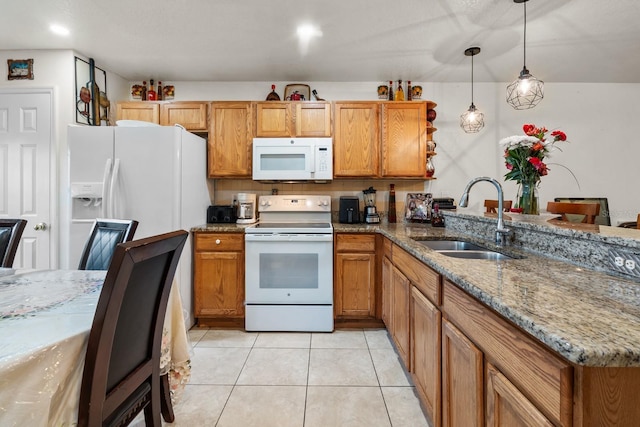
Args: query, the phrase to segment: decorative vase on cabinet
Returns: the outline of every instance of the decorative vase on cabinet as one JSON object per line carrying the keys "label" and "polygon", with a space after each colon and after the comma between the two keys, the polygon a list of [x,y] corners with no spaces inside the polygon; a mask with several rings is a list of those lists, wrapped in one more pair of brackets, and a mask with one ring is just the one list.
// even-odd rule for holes
{"label": "decorative vase on cabinet", "polygon": [[520,183],[518,195],[518,208],[522,209],[522,214],[539,215],[539,211],[538,194],[536,182],[527,180]]}

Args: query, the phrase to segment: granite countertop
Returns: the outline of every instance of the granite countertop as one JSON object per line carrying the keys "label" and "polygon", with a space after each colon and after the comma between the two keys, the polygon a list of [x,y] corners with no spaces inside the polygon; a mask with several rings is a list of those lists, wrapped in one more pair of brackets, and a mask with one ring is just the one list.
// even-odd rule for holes
{"label": "granite countertop", "polygon": [[[361,232],[380,233],[482,302],[493,309],[569,361],[579,365],[602,367],[640,366],[640,282],[624,278],[527,251],[519,246],[496,247],[490,240],[474,237],[451,228],[434,228],[427,224],[382,224],[378,225],[333,223],[335,232]],[[420,244],[416,239],[464,239],[517,258],[499,261],[447,257]],[[245,226],[215,224],[195,227],[191,231],[241,231]]]}

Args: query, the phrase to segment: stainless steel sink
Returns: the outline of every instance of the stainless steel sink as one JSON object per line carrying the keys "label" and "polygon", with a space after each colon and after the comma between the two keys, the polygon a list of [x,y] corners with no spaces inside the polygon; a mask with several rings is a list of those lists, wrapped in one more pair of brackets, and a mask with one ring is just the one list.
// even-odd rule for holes
{"label": "stainless steel sink", "polygon": [[464,251],[469,250],[487,250],[487,249],[469,242],[464,241],[450,240],[417,240],[417,242],[429,248],[437,251],[448,250]]}
{"label": "stainless steel sink", "polygon": [[507,255],[500,253],[488,250],[443,250],[438,252],[443,255],[456,258],[469,259],[496,260],[508,260],[513,258]]}

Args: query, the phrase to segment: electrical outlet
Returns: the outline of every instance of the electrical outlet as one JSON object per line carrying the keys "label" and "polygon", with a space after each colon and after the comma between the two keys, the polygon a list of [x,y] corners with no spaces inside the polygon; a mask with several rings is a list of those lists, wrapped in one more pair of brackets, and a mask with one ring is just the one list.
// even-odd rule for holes
{"label": "electrical outlet", "polygon": [[612,270],[636,277],[640,277],[640,255],[636,254],[624,249],[609,249],[609,263]]}

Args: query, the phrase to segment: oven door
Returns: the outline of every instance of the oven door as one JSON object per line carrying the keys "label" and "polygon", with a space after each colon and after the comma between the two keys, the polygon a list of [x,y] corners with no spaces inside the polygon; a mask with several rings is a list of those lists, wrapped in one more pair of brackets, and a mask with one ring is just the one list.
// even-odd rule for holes
{"label": "oven door", "polygon": [[266,234],[245,234],[245,264],[246,304],[333,304],[333,234],[276,234],[264,233]]}

